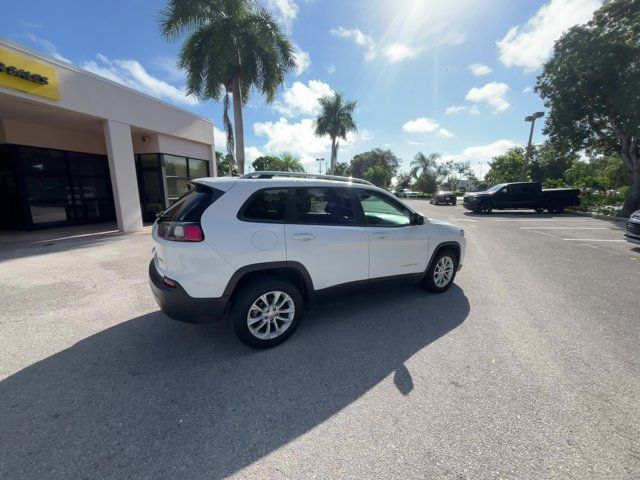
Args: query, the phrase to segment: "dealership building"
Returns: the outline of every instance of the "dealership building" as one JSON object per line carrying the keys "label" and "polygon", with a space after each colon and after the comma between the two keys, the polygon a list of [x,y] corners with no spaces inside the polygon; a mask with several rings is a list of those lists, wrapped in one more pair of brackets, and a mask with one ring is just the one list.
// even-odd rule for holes
{"label": "dealership building", "polygon": [[216,175],[213,126],[211,121],[89,72],[6,41],[0,41],[0,228],[26,230],[111,221],[116,221],[120,231],[129,232],[139,229],[189,189],[189,179]]}

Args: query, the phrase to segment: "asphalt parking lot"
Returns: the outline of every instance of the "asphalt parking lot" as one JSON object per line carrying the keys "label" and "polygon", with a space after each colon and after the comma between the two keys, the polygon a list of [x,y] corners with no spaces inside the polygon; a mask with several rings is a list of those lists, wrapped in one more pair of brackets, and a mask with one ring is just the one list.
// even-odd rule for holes
{"label": "asphalt parking lot", "polygon": [[42,233],[13,240],[0,237],[0,479],[35,478],[412,478],[638,478],[640,461],[640,249],[622,240],[624,224],[582,217],[515,212],[474,215],[457,206],[433,206],[421,201],[408,201],[421,213],[465,226],[469,254],[453,288],[441,295],[429,294],[417,287],[378,288],[324,301],[312,309],[295,335],[279,348],[254,352],[236,341],[228,325],[194,326],[173,322],[158,311],[148,288],[146,273],[151,245],[148,229],[134,235],[70,232],[60,240]]}

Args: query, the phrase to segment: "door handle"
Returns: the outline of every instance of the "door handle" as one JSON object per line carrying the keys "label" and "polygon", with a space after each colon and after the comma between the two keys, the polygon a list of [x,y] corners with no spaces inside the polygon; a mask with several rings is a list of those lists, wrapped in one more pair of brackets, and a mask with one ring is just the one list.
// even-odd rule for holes
{"label": "door handle", "polygon": [[292,236],[293,239],[303,241],[309,241],[315,238],[314,234],[302,233],[300,234],[296,234]]}
{"label": "door handle", "polygon": [[388,236],[386,234],[380,233],[375,233],[374,235],[373,233],[373,238],[376,239],[384,239]]}

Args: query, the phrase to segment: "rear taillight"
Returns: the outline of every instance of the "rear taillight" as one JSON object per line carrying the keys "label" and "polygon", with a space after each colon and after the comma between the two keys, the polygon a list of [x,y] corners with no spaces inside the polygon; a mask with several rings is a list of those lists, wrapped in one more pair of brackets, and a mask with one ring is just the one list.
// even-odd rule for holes
{"label": "rear taillight", "polygon": [[172,241],[189,242],[200,242],[204,240],[204,234],[199,223],[169,222],[163,222],[158,225],[158,236],[166,240]]}

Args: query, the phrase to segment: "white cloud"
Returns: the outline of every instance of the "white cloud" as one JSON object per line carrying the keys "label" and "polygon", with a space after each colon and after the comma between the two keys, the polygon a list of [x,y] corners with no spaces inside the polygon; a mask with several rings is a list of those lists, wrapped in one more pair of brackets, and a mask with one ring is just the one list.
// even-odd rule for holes
{"label": "white cloud", "polygon": [[453,138],[454,136],[455,135],[451,132],[443,128],[441,128],[437,131],[437,135],[443,138]]}
{"label": "white cloud", "polygon": [[286,29],[290,31],[294,21],[296,18],[299,10],[298,6],[294,0],[263,0],[265,7],[274,13],[278,20],[283,23]]}
{"label": "white cloud", "polygon": [[516,143],[510,140],[499,140],[486,145],[468,147],[463,150],[462,154],[466,159],[471,161],[475,160],[479,161],[490,160],[495,156],[503,154],[509,149],[515,147]]}
{"label": "white cloud", "polygon": [[601,0],[552,0],[540,8],[536,14],[528,20],[524,26],[514,26],[507,33],[504,38],[497,42],[500,54],[500,59],[504,65],[521,67],[530,72],[539,69],[550,55],[555,41],[567,30],[574,25],[584,23],[591,19],[593,12],[602,4]]}
{"label": "white cloud", "polygon": [[266,137],[267,141],[263,149],[268,153],[278,153],[286,151],[299,155],[303,161],[308,162],[315,161],[316,156],[329,153],[331,143],[328,136],[322,137],[316,136],[314,132],[314,123],[312,119],[308,118],[302,119],[295,123],[291,123],[285,118],[281,118],[275,122],[260,122],[254,123],[253,128],[255,134],[259,136]]}
{"label": "white cloud", "polygon": [[410,59],[416,58],[424,49],[424,47],[418,46],[412,46],[407,44],[401,43],[394,43],[387,46],[383,49],[383,53],[391,63],[395,63]]}
{"label": "white cloud", "polygon": [[367,49],[364,55],[365,60],[373,60],[375,57],[375,43],[372,37],[363,33],[362,31],[356,28],[354,29],[346,29],[343,27],[339,27],[330,30],[330,33],[335,36],[342,38],[350,39],[358,45]]}
{"label": "white cloud", "polygon": [[466,106],[451,106],[447,108],[446,107],[445,114],[448,115],[454,115],[461,112],[465,111],[469,108]]}
{"label": "white cloud", "polygon": [[[253,128],[255,134],[267,139],[262,151],[268,154],[275,154],[283,152],[290,152],[299,155],[306,169],[313,172],[317,167],[316,158],[320,157],[329,158],[331,146],[331,139],[327,136],[319,137],[315,135],[314,121],[310,118],[305,118],[291,124],[286,118],[280,118],[277,122],[260,122],[254,123]],[[347,134],[347,141],[340,140],[340,152],[351,149],[354,145],[371,140],[372,136],[370,132],[363,129],[357,134],[351,133]],[[339,155],[339,160],[344,162],[348,160]]]}
{"label": "white cloud", "polygon": [[466,33],[462,32],[454,31],[450,31],[443,36],[440,40],[440,44],[445,45],[460,45],[466,41]]}
{"label": "white cloud", "polygon": [[336,70],[335,66],[333,64],[326,68],[328,74],[332,75]]}
{"label": "white cloud", "polygon": [[480,178],[488,172],[487,162],[491,161],[493,157],[503,154],[511,148],[518,146],[514,141],[502,139],[485,145],[467,147],[460,154],[446,154],[441,157],[443,162],[450,160],[463,161],[469,161],[476,175]]}
{"label": "white cloud", "polygon": [[479,88],[475,87],[471,88],[466,95],[465,99],[472,102],[480,103],[484,102],[491,106],[494,113],[500,113],[506,110],[510,104],[503,98],[509,89],[508,85],[504,83],[500,83],[493,81]]}
{"label": "white cloud", "polygon": [[42,48],[43,48],[46,54],[58,60],[68,63],[72,63],[71,60],[65,57],[59,53],[57,47],[50,41],[28,32],[24,35],[32,42]]}
{"label": "white cloud", "polygon": [[306,85],[301,82],[294,82],[292,86],[284,92],[281,102],[275,102],[274,105],[275,110],[288,117],[293,117],[299,115],[314,115],[319,112],[320,106],[318,101],[322,96],[334,93],[329,85],[319,80],[310,80]]}
{"label": "white cloud", "polygon": [[245,148],[245,161],[248,165],[249,164],[251,163],[259,157],[263,155],[263,153],[256,147],[251,146]]}
{"label": "white cloud", "polygon": [[308,70],[311,65],[311,59],[309,53],[304,51],[298,46],[294,44],[294,56],[296,63],[296,67],[295,74],[299,76],[303,73]]}
{"label": "white cloud", "polygon": [[533,92],[533,88],[530,86],[525,87],[522,91],[522,92],[526,94],[527,93],[531,93]]}
{"label": "white cloud", "polygon": [[406,122],[403,126],[403,130],[408,133],[430,133],[436,130],[440,125],[434,120],[423,117],[414,120]]}
{"label": "white cloud", "polygon": [[471,64],[468,68],[474,76],[481,76],[489,74],[493,71],[492,70],[491,68],[483,64],[480,64],[476,63],[475,64]]}
{"label": "white cloud", "polygon": [[186,95],[184,90],[168,83],[149,74],[143,66],[137,60],[123,59],[112,60],[103,55],[99,54],[96,56],[98,61],[93,60],[84,62],[80,66],[85,69],[94,73],[152,96],[174,103],[190,105],[194,105],[199,102],[195,97]]}
{"label": "white cloud", "polygon": [[479,115],[480,111],[477,105],[467,106],[463,105],[461,106],[452,106],[448,107],[445,111],[445,115],[455,115],[462,112],[467,112],[472,115]]}
{"label": "white cloud", "polygon": [[407,122],[403,125],[403,131],[407,133],[433,133],[443,138],[451,138],[455,135],[453,133],[441,127],[437,121],[425,117],[421,117]]}

